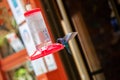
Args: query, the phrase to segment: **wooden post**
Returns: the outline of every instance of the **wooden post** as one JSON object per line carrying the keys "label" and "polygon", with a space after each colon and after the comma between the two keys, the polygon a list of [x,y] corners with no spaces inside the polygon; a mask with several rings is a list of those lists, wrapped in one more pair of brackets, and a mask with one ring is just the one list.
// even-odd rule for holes
{"label": "wooden post", "polygon": [[[77,45],[77,43],[74,38],[73,40],[71,40],[69,44],[73,55],[74,59],[76,63],[79,74],[82,80],[90,80],[89,76],[85,67],[85,65],[82,58],[79,48]],[[72,32],[72,28],[68,19],[68,17],[63,4],[62,0],[57,0],[57,3],[59,7],[61,14],[63,18],[63,20],[61,22],[62,26],[63,24],[63,29],[65,33],[66,34],[70,32]]]}
{"label": "wooden post", "polygon": [[[90,72],[93,73],[98,71],[102,69],[100,62],[97,55],[94,47],[89,34],[86,27],[85,22],[84,22],[80,12],[79,11],[77,12],[72,16],[72,20],[76,30],[78,32],[78,36],[81,43],[82,48],[87,61],[88,65],[90,69]],[[104,74],[102,74],[96,77],[98,78],[94,80],[97,80],[99,79],[104,80]]]}

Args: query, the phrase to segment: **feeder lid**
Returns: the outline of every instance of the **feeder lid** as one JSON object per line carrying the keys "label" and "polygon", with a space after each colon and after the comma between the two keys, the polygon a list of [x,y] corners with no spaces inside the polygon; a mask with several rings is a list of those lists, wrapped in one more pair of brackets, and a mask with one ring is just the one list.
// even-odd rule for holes
{"label": "feeder lid", "polygon": [[43,57],[50,54],[54,53],[63,49],[64,49],[64,45],[59,43],[54,43],[47,46],[44,46],[41,48],[35,51],[33,55],[30,56],[30,59],[33,60]]}

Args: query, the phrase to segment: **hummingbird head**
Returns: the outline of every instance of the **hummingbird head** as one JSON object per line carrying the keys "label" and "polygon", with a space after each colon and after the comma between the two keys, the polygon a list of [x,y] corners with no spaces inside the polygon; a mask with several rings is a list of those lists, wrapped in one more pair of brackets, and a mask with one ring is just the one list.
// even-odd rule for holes
{"label": "hummingbird head", "polygon": [[64,45],[68,42],[63,38],[58,38],[57,41],[57,43],[60,43]]}

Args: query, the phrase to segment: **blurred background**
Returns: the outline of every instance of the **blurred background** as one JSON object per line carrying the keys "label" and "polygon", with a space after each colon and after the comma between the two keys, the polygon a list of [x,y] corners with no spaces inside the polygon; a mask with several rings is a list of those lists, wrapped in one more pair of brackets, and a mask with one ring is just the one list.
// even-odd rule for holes
{"label": "blurred background", "polygon": [[[120,41],[120,0],[100,0],[102,1],[96,0],[54,0],[0,0],[0,80],[119,80],[120,78]],[[34,49],[35,45],[35,39],[32,35],[35,34],[40,37],[37,32],[33,32],[27,22],[24,13],[30,10],[37,9],[35,8],[40,8],[40,10],[42,17],[41,25],[44,24],[49,33],[50,39],[54,44],[57,39],[63,37],[67,34],[71,32],[78,32],[77,36],[73,39],[68,42],[70,54],[66,48],[58,52],[49,55],[37,60],[33,61],[29,59],[30,54],[33,54]],[[22,32],[25,28],[28,32],[28,34],[22,34]],[[31,38],[32,42],[24,42],[28,39],[30,39],[29,36],[32,36]],[[38,29],[36,25],[35,25],[34,29]]]}

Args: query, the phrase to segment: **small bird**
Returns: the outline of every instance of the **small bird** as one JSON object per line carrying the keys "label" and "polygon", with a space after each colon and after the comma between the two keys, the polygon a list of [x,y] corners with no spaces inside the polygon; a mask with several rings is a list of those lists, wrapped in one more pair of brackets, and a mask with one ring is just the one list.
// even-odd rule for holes
{"label": "small bird", "polygon": [[60,43],[64,45],[68,53],[71,54],[71,50],[70,50],[68,42],[70,42],[68,41],[72,39],[79,33],[75,32],[70,32],[72,33],[69,33],[62,38],[58,38],[57,41],[57,43]]}

